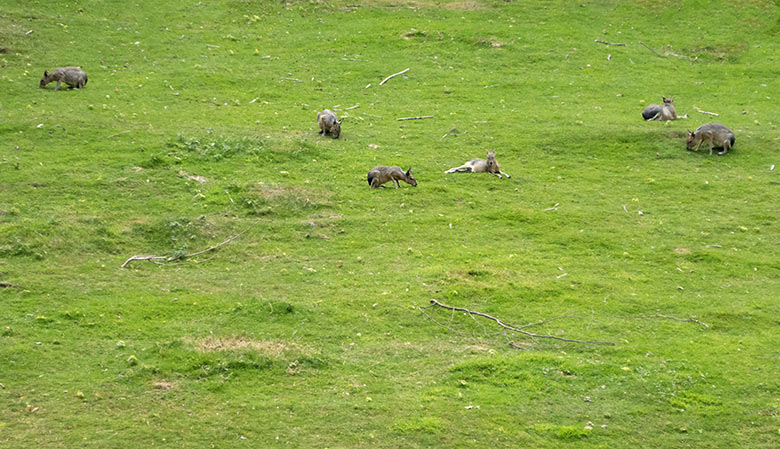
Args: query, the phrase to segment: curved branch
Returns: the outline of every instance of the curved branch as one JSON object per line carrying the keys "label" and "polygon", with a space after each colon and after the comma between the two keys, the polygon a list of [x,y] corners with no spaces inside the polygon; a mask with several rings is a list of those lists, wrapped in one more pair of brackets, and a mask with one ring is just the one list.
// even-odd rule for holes
{"label": "curved branch", "polygon": [[216,250],[216,249],[229,243],[247,232],[251,228],[248,228],[243,231],[235,235],[220,243],[200,251],[194,252],[196,253],[168,256],[133,256],[126,260],[120,267],[124,268],[132,262],[142,260],[147,260],[153,263],[160,264],[162,263],[157,261],[168,262],[177,260],[181,260],[197,256],[210,251]]}
{"label": "curved branch", "polygon": [[531,324],[519,327],[515,327],[507,324],[498,318],[482,312],[474,311],[464,308],[451,306],[441,303],[435,299],[430,299],[431,305],[454,311],[461,311],[467,313],[472,317],[477,316],[485,318],[493,321],[504,329],[507,330],[520,333],[529,337],[551,339],[568,342],[585,344],[606,345],[614,346],[615,343],[603,341],[595,341],[571,339],[550,335],[546,335],[538,334],[522,330],[522,328],[542,323],[531,323]]}

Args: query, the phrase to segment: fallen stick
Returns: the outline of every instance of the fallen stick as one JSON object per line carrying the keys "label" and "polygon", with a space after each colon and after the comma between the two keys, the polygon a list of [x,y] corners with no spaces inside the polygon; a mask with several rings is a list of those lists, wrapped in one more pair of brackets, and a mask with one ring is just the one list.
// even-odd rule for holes
{"label": "fallen stick", "polygon": [[606,41],[596,39],[595,42],[600,43],[607,45],[618,46],[627,46],[627,44],[623,43],[613,43]]}
{"label": "fallen stick", "polygon": [[434,118],[434,116],[419,116],[415,117],[396,118],[397,121],[412,120],[426,119],[430,118]]}
{"label": "fallen stick", "polygon": [[664,56],[660,54],[650,47],[645,44],[644,42],[640,41],[639,40],[639,44],[640,44],[655,54],[657,56],[662,57]]}
{"label": "fallen stick", "polygon": [[345,110],[349,110],[356,109],[360,107],[360,105],[357,105],[343,109]]}
{"label": "fallen stick", "polygon": [[409,68],[406,68],[406,69],[400,72],[390,75],[384,79],[384,80],[379,83],[380,87],[382,85],[390,79],[396,76],[400,75],[409,71]]}
{"label": "fallen stick", "polygon": [[697,112],[714,116],[719,116],[719,114],[717,113],[712,112],[704,111],[700,109],[696,106],[692,106],[697,110]]}
{"label": "fallen stick", "polygon": [[125,134],[130,132],[130,130],[124,130],[126,131],[119,132],[111,135],[106,138],[112,138],[120,135]]}
{"label": "fallen stick", "polygon": [[[430,299],[431,305],[454,311],[459,311],[467,313],[472,317],[477,316],[485,318],[493,321],[504,329],[507,330],[520,333],[529,337],[538,338],[553,339],[566,342],[587,344],[606,345],[614,346],[615,344],[611,342],[601,341],[591,341],[571,339],[550,335],[537,334],[520,329],[528,326],[515,327],[505,323],[499,319],[488,314],[463,308],[450,306],[439,302],[435,299]],[[419,310],[424,310],[420,306]]]}
{"label": "fallen stick", "polygon": [[300,79],[292,78],[281,78],[281,80],[292,81],[299,83],[303,83],[302,82]]}
{"label": "fallen stick", "polygon": [[146,260],[158,264],[162,264],[155,261],[159,260],[163,262],[168,262],[185,259],[197,256],[210,251],[216,250],[216,249],[229,243],[242,235],[250,229],[248,228],[238,234],[237,234],[218,244],[197,252],[189,254],[166,256],[133,256],[126,260],[120,267],[124,268],[132,262],[140,260]]}
{"label": "fallen stick", "polygon": [[661,318],[685,322],[690,322],[698,324],[710,330],[710,326],[702,321],[690,318],[682,318],[671,316],[659,314],[653,315],[644,315],[632,317],[625,317],[628,318],[636,318],[640,319],[649,318]]}

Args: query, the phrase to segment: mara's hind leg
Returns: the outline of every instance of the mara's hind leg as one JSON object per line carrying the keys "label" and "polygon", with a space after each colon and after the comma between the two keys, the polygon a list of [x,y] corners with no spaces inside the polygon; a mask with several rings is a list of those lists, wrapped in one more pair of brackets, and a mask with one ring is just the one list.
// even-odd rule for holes
{"label": "mara's hind leg", "polygon": [[473,168],[472,167],[467,165],[462,165],[464,166],[455,167],[445,171],[445,175],[447,173],[452,173],[456,172],[465,173],[472,172]]}
{"label": "mara's hind leg", "polygon": [[729,140],[726,140],[723,145],[723,151],[716,153],[719,155],[723,155],[727,153],[730,149],[731,148],[731,144]]}

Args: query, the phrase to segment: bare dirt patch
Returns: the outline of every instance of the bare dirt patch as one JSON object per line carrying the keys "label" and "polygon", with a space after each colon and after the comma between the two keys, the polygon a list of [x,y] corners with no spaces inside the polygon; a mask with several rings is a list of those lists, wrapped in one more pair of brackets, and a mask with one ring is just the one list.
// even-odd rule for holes
{"label": "bare dirt patch", "polygon": [[477,1],[448,1],[412,0],[407,1],[389,0],[378,0],[373,3],[378,6],[391,7],[403,7],[415,9],[422,8],[441,8],[460,11],[471,11],[484,10],[487,6]]}
{"label": "bare dirt patch", "polygon": [[178,387],[178,385],[174,383],[164,380],[158,380],[153,383],[155,389],[157,389],[163,391],[169,391],[174,389]]}
{"label": "bare dirt patch", "polygon": [[219,351],[249,351],[258,352],[271,357],[280,358],[286,354],[295,353],[299,354],[305,352],[301,346],[295,343],[280,341],[257,340],[248,337],[238,336],[218,337],[210,336],[202,339],[193,340],[185,339],[186,342],[192,345],[197,350],[202,352]]}

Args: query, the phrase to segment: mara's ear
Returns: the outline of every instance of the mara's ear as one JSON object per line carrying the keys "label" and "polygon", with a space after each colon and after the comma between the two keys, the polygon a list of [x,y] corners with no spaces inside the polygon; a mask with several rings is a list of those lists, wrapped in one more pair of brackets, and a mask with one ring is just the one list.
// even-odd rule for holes
{"label": "mara's ear", "polygon": [[343,119],[342,119],[337,122],[339,124],[341,124],[343,121]]}
{"label": "mara's ear", "polygon": [[44,77],[48,76],[48,73],[46,69],[44,72]]}
{"label": "mara's ear", "polygon": [[406,172],[406,174],[407,176],[411,174],[412,168],[410,167]]}

